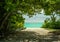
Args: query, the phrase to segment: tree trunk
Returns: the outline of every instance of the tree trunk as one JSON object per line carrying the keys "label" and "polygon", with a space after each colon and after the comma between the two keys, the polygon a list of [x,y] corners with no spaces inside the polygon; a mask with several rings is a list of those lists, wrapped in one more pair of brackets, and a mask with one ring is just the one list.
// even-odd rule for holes
{"label": "tree trunk", "polygon": [[6,15],[3,20],[1,24],[0,29],[3,28],[6,21],[10,15],[10,13]]}

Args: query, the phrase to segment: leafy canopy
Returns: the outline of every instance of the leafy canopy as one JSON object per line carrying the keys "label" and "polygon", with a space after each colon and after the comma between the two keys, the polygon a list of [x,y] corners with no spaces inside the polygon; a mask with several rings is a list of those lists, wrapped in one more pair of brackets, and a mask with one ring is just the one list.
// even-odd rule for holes
{"label": "leafy canopy", "polygon": [[[60,14],[60,0],[0,0],[0,34],[5,36],[5,37],[12,31],[10,30],[15,30],[17,28],[21,28],[22,27],[23,29],[24,25],[24,18],[22,17],[23,13],[25,15],[26,14],[31,17],[32,16],[36,14],[34,13],[38,13],[41,12],[42,8],[47,16],[48,15],[49,15],[53,13],[54,12],[58,14]],[[10,32],[7,32],[8,31]]]}

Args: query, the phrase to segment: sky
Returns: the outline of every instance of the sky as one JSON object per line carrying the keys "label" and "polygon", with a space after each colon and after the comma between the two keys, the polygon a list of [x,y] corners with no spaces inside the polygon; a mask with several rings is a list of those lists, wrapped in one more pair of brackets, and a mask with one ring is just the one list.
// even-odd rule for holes
{"label": "sky", "polygon": [[25,18],[25,22],[44,22],[45,19],[50,17],[43,14],[37,14],[32,17],[30,19],[29,16],[25,15],[23,17]]}
{"label": "sky", "polygon": [[[43,21],[47,18],[50,18],[50,16],[48,16],[44,15],[44,11],[42,10],[40,13],[42,14],[35,13],[37,14],[30,18],[28,17],[30,16],[24,15],[22,16],[25,18],[25,22],[45,22]],[[58,16],[57,19],[59,18]]]}
{"label": "sky", "polygon": [[25,18],[25,22],[45,22],[43,21],[47,18],[49,18],[49,16],[44,15],[44,11],[43,9],[40,13],[42,14],[35,13],[37,14],[30,18],[28,17],[30,16],[24,15],[22,16]]}

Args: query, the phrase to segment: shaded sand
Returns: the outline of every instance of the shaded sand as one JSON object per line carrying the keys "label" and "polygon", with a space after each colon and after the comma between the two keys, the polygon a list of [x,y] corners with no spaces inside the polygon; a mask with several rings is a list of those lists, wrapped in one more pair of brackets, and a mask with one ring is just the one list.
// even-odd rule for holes
{"label": "shaded sand", "polygon": [[[60,31],[54,32],[56,31],[52,32],[49,30],[42,28],[27,28],[20,31],[21,32],[18,31],[12,36],[10,36],[10,39],[12,37],[12,39],[13,40],[9,40],[3,42],[60,42]],[[1,41],[0,40],[0,42],[1,42]]]}
{"label": "shaded sand", "polygon": [[39,35],[47,35],[49,31],[49,30],[42,28],[27,28],[21,31],[30,31],[38,33],[36,34]]}

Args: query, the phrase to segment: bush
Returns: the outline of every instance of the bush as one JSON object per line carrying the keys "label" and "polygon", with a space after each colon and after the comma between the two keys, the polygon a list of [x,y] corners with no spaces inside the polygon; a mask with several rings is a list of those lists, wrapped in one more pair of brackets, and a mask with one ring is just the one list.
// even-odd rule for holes
{"label": "bush", "polygon": [[47,18],[44,23],[42,27],[45,28],[49,28],[56,29],[60,29],[60,19],[56,20],[58,19],[52,15],[51,18]]}
{"label": "bush", "polygon": [[57,21],[53,23],[54,22],[50,22],[44,23],[42,27],[45,28],[51,28],[56,29],[60,29],[60,21],[58,19]]}

